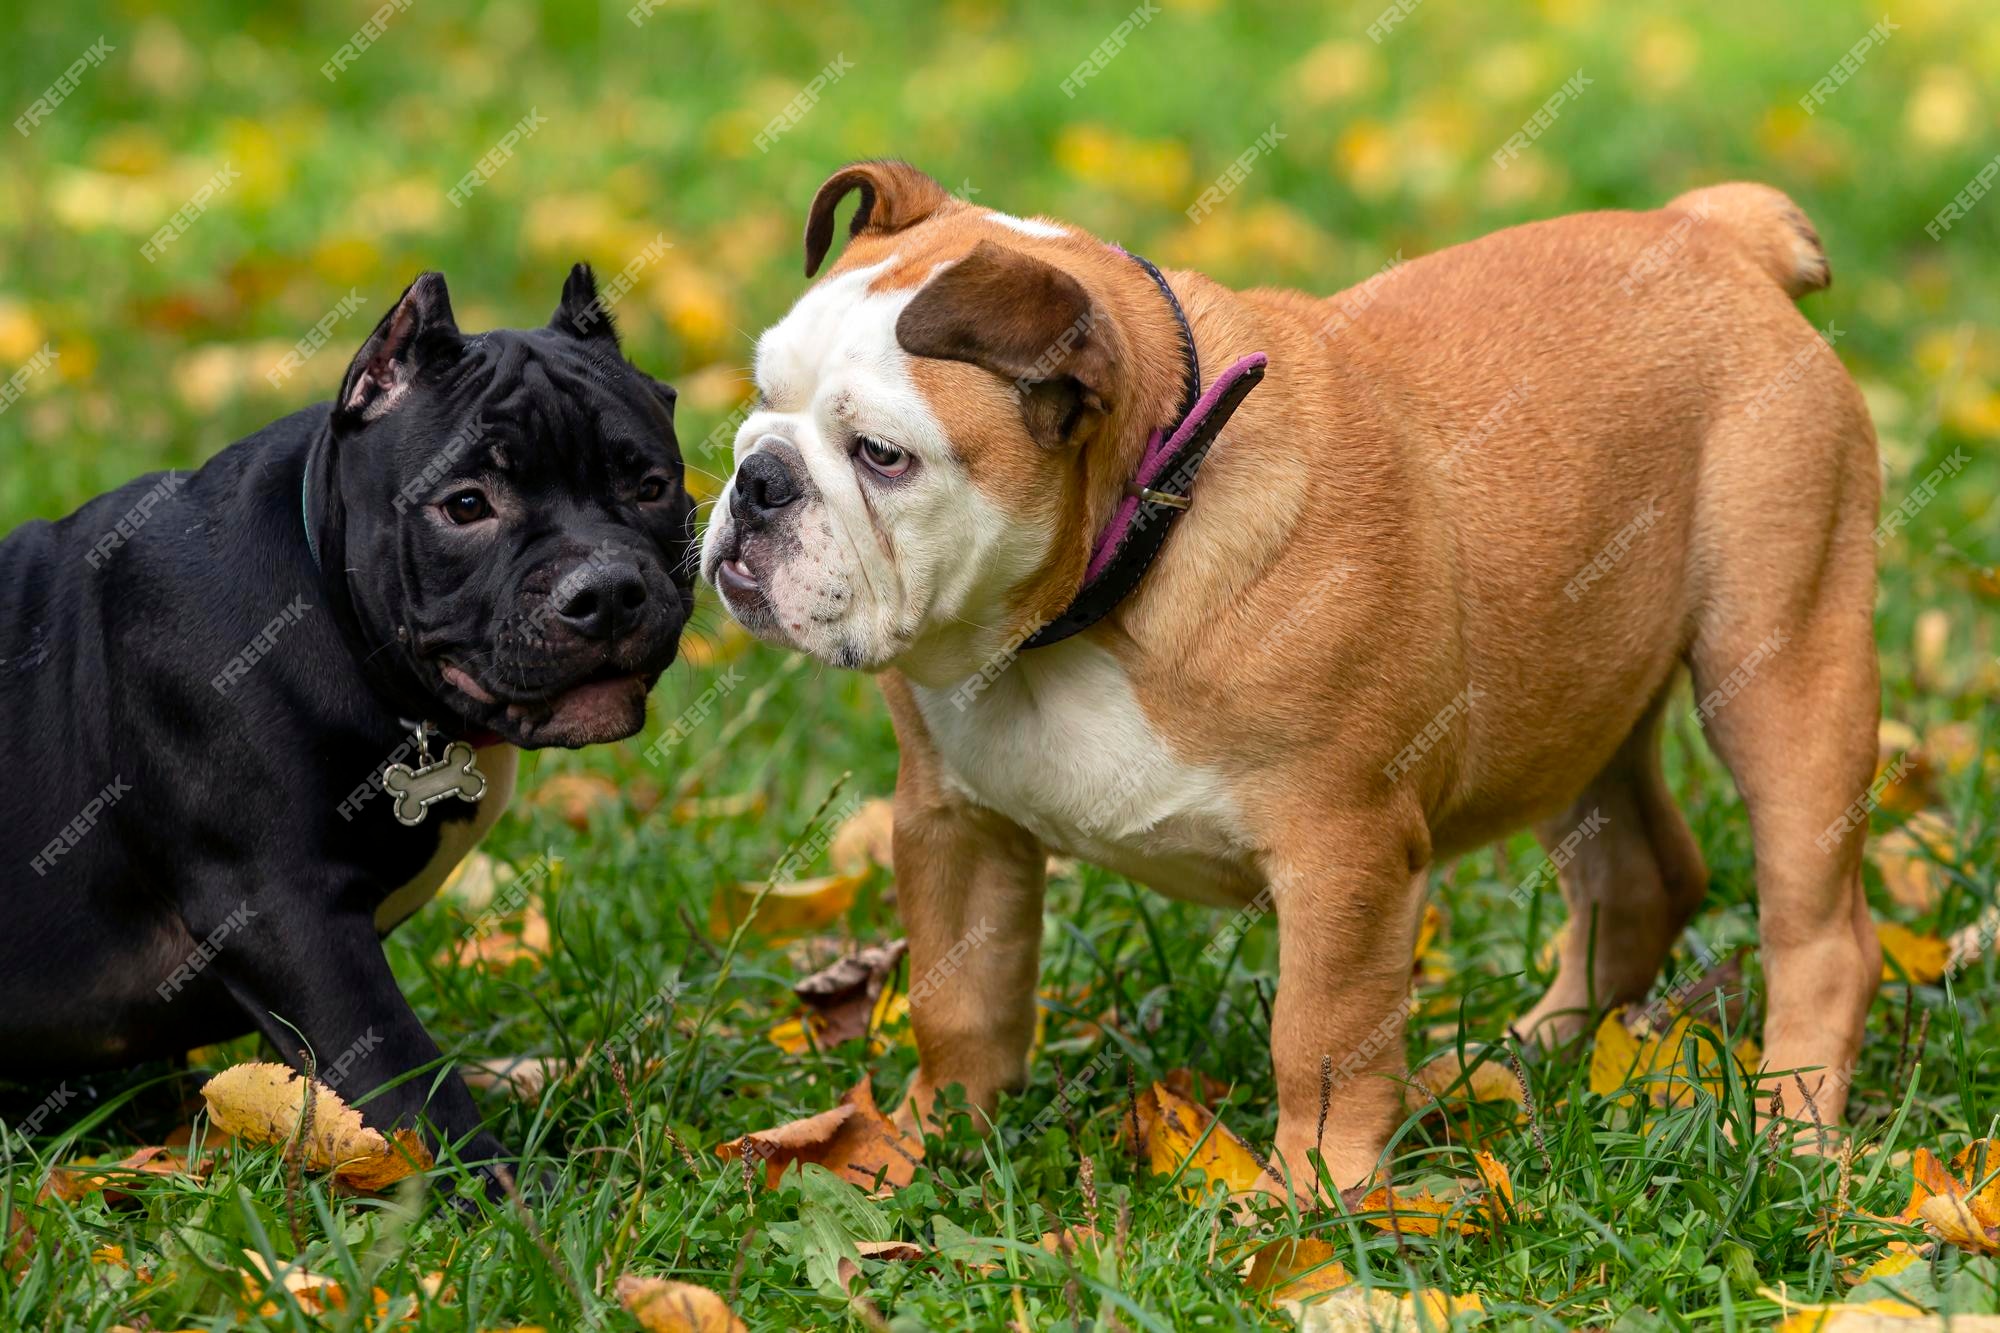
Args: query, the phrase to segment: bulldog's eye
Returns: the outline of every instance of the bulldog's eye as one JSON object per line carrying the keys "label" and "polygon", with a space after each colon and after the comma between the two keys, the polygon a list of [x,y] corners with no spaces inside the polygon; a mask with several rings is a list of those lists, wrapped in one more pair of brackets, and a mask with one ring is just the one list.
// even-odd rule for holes
{"label": "bulldog's eye", "polygon": [[493,511],[486,495],[477,489],[467,489],[447,497],[440,506],[447,519],[455,525],[469,525],[491,516]]}
{"label": "bulldog's eye", "polygon": [[667,479],[655,473],[646,477],[640,484],[637,494],[639,501],[643,503],[652,503],[664,498],[668,489]]}
{"label": "bulldog's eye", "polygon": [[907,471],[912,460],[906,451],[866,436],[857,438],[858,453],[870,469],[885,477],[896,477]]}

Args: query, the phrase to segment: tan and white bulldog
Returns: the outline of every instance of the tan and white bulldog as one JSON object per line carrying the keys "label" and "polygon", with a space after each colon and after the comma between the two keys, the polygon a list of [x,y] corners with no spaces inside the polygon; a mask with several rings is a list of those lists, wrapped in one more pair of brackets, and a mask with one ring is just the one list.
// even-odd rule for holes
{"label": "tan and white bulldog", "polygon": [[1173,304],[1141,263],[1071,225],[973,207],[902,162],[846,167],[817,192],[805,233],[808,277],[826,256],[842,198],[859,193],[846,253],[758,343],[755,406],[736,439],[737,469],[704,539],[703,571],[748,628],[832,664],[880,673],[902,748],[893,848],[913,971],[919,1109],[953,1082],[981,1109],[1023,1081],[1034,1016],[1046,853],[1080,856],[1178,897],[1234,907],[1271,894],[1281,959],[1273,1027],[1280,1169],[1304,1182],[1316,1151],[1342,1186],[1368,1176],[1398,1115],[1413,937],[1431,867],[1525,826],[1555,850],[1571,919],[1555,984],[1519,1025],[1545,1042],[1578,1032],[1598,1005],[1641,999],[1705,892],[1706,867],[1660,775],[1659,730],[1679,668],[1692,669],[1698,720],[1741,791],[1753,831],[1767,997],[1767,1088],[1802,1075],[1823,1118],[1839,1118],[1881,962],[1859,875],[1879,708],[1872,612],[1879,480],[1875,437],[1860,393],[1791,300],[1829,281],[1813,228],[1783,194],[1751,183],[1700,189],[1653,213],[1595,212],[1522,226],[1406,263],[1341,296],[1227,289],[1194,272],[1167,272],[1206,378],[1250,352],[1268,355],[1268,376],[1221,433],[1168,540],[1135,592],[1090,629],[1049,647],[1017,647],[1072,602],[1153,430],[1176,424],[1186,355]]}

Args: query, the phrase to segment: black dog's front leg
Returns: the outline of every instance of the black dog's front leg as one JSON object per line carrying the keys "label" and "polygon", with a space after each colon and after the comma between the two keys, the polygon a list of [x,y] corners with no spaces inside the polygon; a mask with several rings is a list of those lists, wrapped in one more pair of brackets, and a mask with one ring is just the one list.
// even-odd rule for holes
{"label": "black dog's front leg", "polygon": [[316,1074],[350,1104],[358,1103],[365,1122],[381,1130],[426,1124],[433,1130],[432,1148],[442,1139],[456,1144],[462,1161],[496,1165],[506,1156],[501,1143],[484,1130],[467,1086],[455,1069],[436,1070],[441,1052],[400,991],[369,917],[357,913],[323,914],[293,902],[282,909],[274,902],[245,919],[241,905],[214,913],[218,920],[206,926],[190,918],[188,928],[201,940],[233,917],[236,923],[222,938],[213,963],[232,996],[290,1064],[300,1068],[302,1046],[312,1051]]}

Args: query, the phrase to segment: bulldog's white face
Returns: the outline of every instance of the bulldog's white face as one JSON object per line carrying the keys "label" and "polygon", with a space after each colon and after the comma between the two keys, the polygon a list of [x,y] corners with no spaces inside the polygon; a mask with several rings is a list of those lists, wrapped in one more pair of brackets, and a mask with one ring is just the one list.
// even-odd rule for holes
{"label": "bulldog's white face", "polygon": [[1007,594],[1039,566],[1054,534],[1050,505],[1033,496],[989,496],[994,478],[976,476],[979,430],[963,430],[955,443],[942,419],[1018,421],[1019,409],[1002,380],[972,367],[919,361],[898,344],[896,321],[922,284],[871,291],[871,284],[896,261],[839,273],[812,289],[758,341],[755,369],[758,402],[735,438],[736,472],[718,502],[703,542],[702,569],[733,616],[759,636],[844,668],[899,670],[921,683],[945,686],[967,677],[1019,636],[1005,621]]}

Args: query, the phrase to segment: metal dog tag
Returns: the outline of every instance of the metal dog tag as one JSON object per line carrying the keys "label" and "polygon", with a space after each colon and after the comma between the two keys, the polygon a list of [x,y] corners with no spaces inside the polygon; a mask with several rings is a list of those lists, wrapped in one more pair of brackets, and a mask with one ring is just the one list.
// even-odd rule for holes
{"label": "metal dog tag", "polygon": [[416,826],[425,821],[431,806],[453,796],[475,804],[485,795],[487,780],[477,768],[475,748],[462,741],[449,742],[441,759],[433,764],[429,756],[428,723],[417,728],[418,768],[399,763],[388,765],[383,774],[383,789],[396,798],[393,808],[394,817],[405,826]]}

